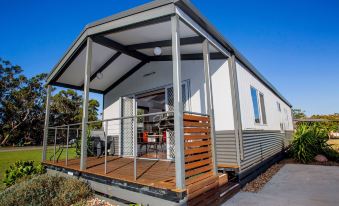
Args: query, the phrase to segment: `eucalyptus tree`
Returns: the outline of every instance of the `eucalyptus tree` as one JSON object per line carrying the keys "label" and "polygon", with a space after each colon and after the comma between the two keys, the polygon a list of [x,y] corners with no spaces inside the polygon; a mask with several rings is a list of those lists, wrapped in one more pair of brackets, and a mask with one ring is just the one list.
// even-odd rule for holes
{"label": "eucalyptus tree", "polygon": [[[47,74],[39,74],[30,78],[23,75],[23,71],[21,67],[13,64],[0,58],[0,144],[3,145],[16,144],[26,142],[32,142],[38,144],[42,141],[45,112],[46,89],[45,87]],[[81,122],[82,114],[82,96],[75,91],[70,89],[57,91],[54,87],[53,90],[54,96],[52,96],[50,123],[52,125],[61,125]],[[99,103],[97,100],[91,99],[89,102],[89,121],[93,121],[97,120]]]}

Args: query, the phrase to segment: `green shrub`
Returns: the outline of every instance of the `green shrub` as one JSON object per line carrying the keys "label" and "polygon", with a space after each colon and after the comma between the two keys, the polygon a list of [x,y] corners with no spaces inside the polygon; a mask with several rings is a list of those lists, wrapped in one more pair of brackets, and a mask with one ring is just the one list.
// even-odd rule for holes
{"label": "green shrub", "polygon": [[41,174],[45,173],[45,169],[43,165],[39,164],[38,165],[34,165],[34,161],[18,161],[13,164],[5,171],[3,183],[7,186],[13,185],[17,180],[26,176],[29,176],[37,174]]}
{"label": "green shrub", "polygon": [[0,206],[5,205],[24,205],[59,206],[70,205],[80,201],[83,199],[87,199],[93,195],[91,188],[85,183],[75,179],[56,176],[52,176],[45,174],[39,175],[25,181],[13,185],[0,193]]}
{"label": "green shrub", "polygon": [[[95,155],[92,150],[93,146],[93,143],[91,135],[92,127],[89,126],[87,129],[87,155],[88,157],[95,156]],[[75,143],[76,145],[76,154],[77,156],[81,156],[81,139],[77,139]]]}
{"label": "green shrub", "polygon": [[313,160],[317,154],[323,154],[329,159],[334,161],[338,161],[339,154],[334,150],[331,147],[327,142],[328,140],[328,130],[318,125],[310,125],[302,124],[297,126],[298,127],[294,135],[294,139],[293,139],[290,151],[292,157],[297,160],[303,163],[307,163]]}

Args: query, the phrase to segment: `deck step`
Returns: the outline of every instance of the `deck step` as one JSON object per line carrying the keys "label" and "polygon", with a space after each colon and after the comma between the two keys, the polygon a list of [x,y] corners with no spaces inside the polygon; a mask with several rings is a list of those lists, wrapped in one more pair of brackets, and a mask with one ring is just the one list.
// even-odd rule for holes
{"label": "deck step", "polygon": [[[194,188],[196,187],[188,187],[188,206],[203,206],[216,205],[220,205],[230,198],[240,190],[240,185],[237,183],[232,182],[228,182],[228,178],[227,174],[219,174],[218,178],[216,182],[208,185],[209,181],[212,179],[206,180],[200,184],[207,184],[207,186],[204,186],[198,190],[193,191],[193,193],[190,193],[189,189]],[[196,194],[198,191],[202,193],[198,195],[196,195]]]}

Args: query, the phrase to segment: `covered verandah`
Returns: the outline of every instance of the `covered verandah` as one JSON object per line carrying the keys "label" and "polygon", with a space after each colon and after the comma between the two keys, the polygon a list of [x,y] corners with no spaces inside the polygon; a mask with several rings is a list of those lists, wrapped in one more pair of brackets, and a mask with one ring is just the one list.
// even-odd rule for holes
{"label": "covered verandah", "polygon": [[[43,162],[48,166],[62,170],[94,175],[146,186],[178,192],[186,192],[194,197],[218,184],[217,168],[215,158],[215,136],[213,106],[213,97],[211,85],[210,59],[225,59],[232,56],[217,40],[189,15],[171,1],[157,1],[152,3],[118,14],[88,25],[55,67],[48,78],[48,86],[44,137]],[[157,61],[172,61],[173,101],[170,106],[168,102],[162,111],[138,115],[135,98],[130,99],[130,105],[126,105],[133,109],[116,118],[109,118],[94,122],[88,122],[88,108],[89,92],[95,92],[105,95],[109,92],[114,92],[119,85],[148,63]],[[82,122],[78,124],[66,125],[49,125],[49,112],[51,100],[51,86],[60,86],[83,91],[83,109]],[[182,62],[187,60],[203,60],[203,66],[205,87],[206,93],[204,103],[207,109],[205,114],[186,110],[184,106],[181,67]],[[164,141],[165,149],[161,151],[163,157],[146,152],[146,156],[140,155],[143,136],[145,131],[137,131],[141,122],[145,124],[145,119],[151,116],[158,116],[169,119],[171,126],[157,132],[147,131],[149,135],[167,137],[172,134],[173,142]],[[93,131],[91,125],[100,123],[103,136],[104,149],[98,157],[88,154],[89,137]],[[71,131],[75,129],[78,132],[80,152],[77,158],[70,158],[69,152]],[[55,155],[58,133],[64,133],[66,155],[64,159],[60,159]],[[53,158],[47,158],[47,151],[48,139],[50,130],[55,131],[52,140],[54,147]],[[119,138],[116,154],[110,154],[108,142],[110,136]],[[116,131],[111,134],[109,130]]]}

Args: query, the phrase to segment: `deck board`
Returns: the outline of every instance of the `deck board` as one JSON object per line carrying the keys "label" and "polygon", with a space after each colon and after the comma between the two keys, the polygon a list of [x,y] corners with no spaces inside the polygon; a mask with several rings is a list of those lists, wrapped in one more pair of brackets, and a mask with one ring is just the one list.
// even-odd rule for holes
{"label": "deck board", "polygon": [[[110,178],[139,184],[164,189],[175,190],[175,163],[169,161],[155,160],[151,160],[137,159],[137,179],[138,180],[134,181],[134,162],[133,158],[125,158],[114,156],[108,156],[107,159],[107,174],[104,173],[104,158],[90,157],[87,160],[87,169],[81,172]],[[61,167],[78,171],[80,171],[80,159],[72,159],[68,161],[67,167],[64,160],[53,163],[53,161],[46,161],[43,163],[50,165]]]}

